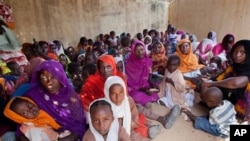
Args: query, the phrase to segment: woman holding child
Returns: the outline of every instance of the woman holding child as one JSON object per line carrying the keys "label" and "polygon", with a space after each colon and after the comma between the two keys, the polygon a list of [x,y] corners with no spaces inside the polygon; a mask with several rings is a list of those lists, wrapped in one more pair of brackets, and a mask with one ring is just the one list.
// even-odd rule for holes
{"label": "woman holding child", "polygon": [[68,130],[71,132],[72,138],[67,140],[76,140],[77,138],[81,139],[83,136],[87,128],[86,123],[85,117],[82,105],[79,99],[77,94],[74,90],[70,84],[65,72],[62,66],[59,62],[51,60],[43,62],[37,67],[32,76],[30,83],[31,87],[25,95],[33,100],[38,106],[40,108],[47,112],[51,116],[60,124],[62,128],[60,128],[61,131]]}
{"label": "woman holding child", "polygon": [[227,68],[224,72],[214,79],[214,81],[210,82],[203,82],[203,86],[204,88],[209,87],[220,87],[223,92],[224,98],[225,99],[227,99],[233,103],[235,107],[238,117],[242,118],[242,120],[246,120],[250,123],[250,81],[249,83],[250,75],[250,40],[241,40],[237,42],[236,42],[232,48],[230,54],[232,58],[233,64]]}

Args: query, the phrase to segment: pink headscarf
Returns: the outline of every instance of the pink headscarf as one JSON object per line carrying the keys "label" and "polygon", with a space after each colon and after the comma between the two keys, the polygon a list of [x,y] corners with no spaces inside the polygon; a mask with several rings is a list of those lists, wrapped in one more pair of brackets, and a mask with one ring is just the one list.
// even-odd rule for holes
{"label": "pink headscarf", "polygon": [[136,90],[148,84],[148,78],[150,71],[151,66],[152,68],[152,60],[146,54],[146,50],[144,53],[144,57],[142,58],[138,58],[135,53],[136,46],[141,45],[144,47],[144,51],[145,50],[145,46],[144,43],[138,40],[135,40],[132,45],[131,48],[132,51],[131,52],[125,64],[125,71],[127,76],[128,86],[129,88],[136,89]]}

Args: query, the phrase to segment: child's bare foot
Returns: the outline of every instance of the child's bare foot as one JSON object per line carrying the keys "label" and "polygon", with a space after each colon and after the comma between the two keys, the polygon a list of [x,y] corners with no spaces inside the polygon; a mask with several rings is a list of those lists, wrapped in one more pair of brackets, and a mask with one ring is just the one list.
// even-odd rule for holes
{"label": "child's bare foot", "polygon": [[192,121],[195,121],[196,117],[196,116],[192,114],[192,112],[188,109],[183,107],[182,109],[181,107],[181,111],[187,115]]}

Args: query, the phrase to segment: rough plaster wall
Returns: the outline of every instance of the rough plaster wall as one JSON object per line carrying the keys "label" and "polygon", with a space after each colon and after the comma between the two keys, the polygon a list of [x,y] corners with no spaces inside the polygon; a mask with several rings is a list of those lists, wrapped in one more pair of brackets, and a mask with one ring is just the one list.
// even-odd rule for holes
{"label": "rough plaster wall", "polygon": [[186,30],[186,31],[197,35],[198,39],[200,40],[206,37],[207,33],[212,30],[217,32],[217,38],[220,43],[225,34],[230,33],[234,33],[236,40],[243,39],[250,39],[250,32],[249,28],[250,22],[250,12],[249,8],[250,2],[249,0],[176,0],[169,5],[169,23],[171,23],[180,29]]}
{"label": "rough plaster wall", "polygon": [[168,16],[168,2],[164,0],[3,0],[6,4],[10,5],[13,9],[16,27],[14,30],[21,42],[31,42],[33,37],[39,40],[45,40],[50,41],[56,39],[63,41],[65,47],[72,46],[76,46],[81,36],[85,36],[89,38],[93,38],[100,33],[108,33],[112,30],[116,31],[117,35],[123,32],[129,32],[133,35],[141,31],[145,28],[149,29],[153,28],[164,31],[166,29]]}

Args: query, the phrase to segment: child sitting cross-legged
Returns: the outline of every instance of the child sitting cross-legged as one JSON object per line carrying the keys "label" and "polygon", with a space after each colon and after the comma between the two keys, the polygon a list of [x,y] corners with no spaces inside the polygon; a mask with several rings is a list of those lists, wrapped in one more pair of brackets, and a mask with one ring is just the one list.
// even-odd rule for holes
{"label": "child sitting cross-legged", "polygon": [[226,100],[223,100],[223,95],[220,89],[216,87],[211,87],[206,89],[202,95],[203,100],[210,109],[209,114],[208,116],[196,116],[189,111],[188,109],[182,108],[182,111],[188,115],[189,117],[194,123],[194,128],[200,130],[202,130],[215,136],[219,136],[220,137],[225,138],[229,137],[230,129],[230,125],[238,124],[237,120],[236,119],[236,112],[232,103]]}

